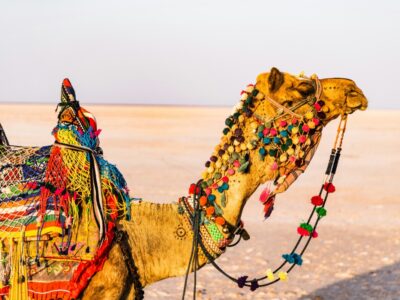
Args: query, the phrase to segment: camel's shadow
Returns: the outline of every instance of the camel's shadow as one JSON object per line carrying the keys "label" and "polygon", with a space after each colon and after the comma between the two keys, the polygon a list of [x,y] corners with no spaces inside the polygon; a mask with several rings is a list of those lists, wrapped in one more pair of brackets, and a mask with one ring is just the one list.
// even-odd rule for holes
{"label": "camel's shadow", "polygon": [[362,274],[350,279],[343,280],[338,282],[316,290],[308,295],[301,298],[303,300],[310,299],[329,300],[333,299],[337,300],[339,299],[348,300],[370,299],[389,300],[400,299],[400,261],[391,265],[366,273]]}

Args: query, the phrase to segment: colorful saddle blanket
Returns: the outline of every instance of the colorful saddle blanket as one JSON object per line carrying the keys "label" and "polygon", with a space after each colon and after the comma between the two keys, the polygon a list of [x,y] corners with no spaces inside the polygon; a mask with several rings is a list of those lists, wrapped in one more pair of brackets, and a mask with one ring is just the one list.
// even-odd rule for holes
{"label": "colorful saddle blanket", "polygon": [[[40,148],[36,147],[0,146],[0,295],[13,299],[76,299],[87,285],[89,280],[104,264],[113,239],[115,223],[119,218],[128,214],[130,200],[125,180],[116,167],[105,160],[88,147],[75,143],[76,145],[57,144]],[[72,129],[58,126],[56,134],[70,135]]]}

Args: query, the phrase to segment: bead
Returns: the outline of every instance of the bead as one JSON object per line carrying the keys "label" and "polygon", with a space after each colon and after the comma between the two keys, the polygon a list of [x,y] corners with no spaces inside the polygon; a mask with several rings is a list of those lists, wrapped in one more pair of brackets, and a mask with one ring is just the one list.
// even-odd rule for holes
{"label": "bead", "polygon": [[292,143],[295,145],[297,145],[299,142],[299,137],[298,136],[294,136],[292,139]]}
{"label": "bead", "polygon": [[317,213],[319,217],[323,217],[326,216],[327,212],[325,208],[323,207],[318,207],[316,210]]}
{"label": "bead", "polygon": [[221,186],[223,190],[228,190],[229,188],[229,184],[226,182],[224,182],[222,186]]}
{"label": "bead", "polygon": [[226,176],[222,177],[221,179],[224,183],[228,183],[229,182],[229,178]]}
{"label": "bead", "polygon": [[250,125],[252,129],[257,129],[259,127],[257,122],[252,122]]}
{"label": "bead", "polygon": [[320,120],[317,118],[313,118],[313,121],[316,126],[318,126],[320,124]]}
{"label": "bead", "polygon": [[213,173],[214,171],[214,167],[210,166],[207,170],[208,173]]}
{"label": "bead", "polygon": [[264,148],[260,148],[259,150],[259,154],[263,156],[267,155],[266,154],[266,150]]}
{"label": "bead", "polygon": [[285,144],[288,146],[291,146],[293,143],[292,139],[289,138],[289,140],[288,138]]}
{"label": "bead", "polygon": [[207,196],[211,194],[211,189],[209,188],[205,188],[204,191]]}
{"label": "bead", "polygon": [[271,166],[271,170],[275,170],[274,171],[278,169],[278,165],[277,162],[273,162]]}
{"label": "bead", "polygon": [[242,129],[238,128],[234,130],[234,135],[238,137],[242,135],[243,133]]}
{"label": "bead", "polygon": [[248,94],[249,93],[253,92],[254,88],[254,86],[252,85],[248,85],[245,90]]}
{"label": "bead", "polygon": [[251,143],[247,143],[246,147],[250,150],[253,150],[254,149],[254,145]]}
{"label": "bead", "polygon": [[228,226],[227,228],[225,225],[225,228],[224,226],[222,230],[224,234],[228,234],[229,232]]}
{"label": "bead", "polygon": [[318,112],[318,114],[317,114],[319,119],[323,119],[322,120],[326,118],[326,114],[325,113],[321,111],[322,112]]}
{"label": "bead", "polygon": [[243,101],[247,99],[248,96],[246,92],[244,90],[243,92],[240,99]]}
{"label": "bead", "polygon": [[258,100],[262,100],[264,97],[264,95],[260,92],[259,91],[257,95],[256,96],[257,101]]}
{"label": "bead", "polygon": [[233,146],[229,146],[228,151],[229,153],[233,153],[234,151],[234,147]]}
{"label": "bead", "polygon": [[314,106],[315,109],[318,113],[321,109],[321,106],[317,103],[315,103]]}
{"label": "bead", "polygon": [[272,136],[276,136],[277,132],[278,131],[274,128],[271,128],[270,131],[270,135]]}
{"label": "bead", "polygon": [[282,127],[286,127],[287,126],[287,122],[283,120],[282,119],[279,123],[279,126]]}
{"label": "bead", "polygon": [[227,135],[230,130],[229,128],[224,128],[223,130],[223,134],[226,135]]}
{"label": "bead", "polygon": [[284,151],[288,150],[289,146],[286,144],[285,144],[281,145],[282,152],[283,151]]}
{"label": "bead", "polygon": [[228,154],[224,154],[222,157],[223,160],[226,161],[229,159],[229,155]]}
{"label": "bead", "polygon": [[219,159],[215,156],[211,156],[210,159],[210,161],[215,162]]}
{"label": "bead", "polygon": [[280,138],[278,137],[274,137],[273,142],[276,144],[280,144]]}
{"label": "bead", "polygon": [[286,151],[288,155],[293,155],[294,153],[294,149],[292,148],[290,148]]}
{"label": "bead", "polygon": [[219,159],[215,164],[216,168],[221,168],[222,164],[222,163]]}
{"label": "bead", "polygon": [[205,163],[205,167],[207,168],[210,167],[211,163],[212,162],[208,161]]}
{"label": "bead", "polygon": [[240,153],[241,151],[240,145],[236,146],[235,147],[235,152]]}
{"label": "bead", "polygon": [[297,134],[299,132],[299,128],[297,127],[293,127],[292,130],[291,134],[292,133],[293,134]]}
{"label": "bead", "polygon": [[296,162],[296,157],[292,155],[291,157],[290,155],[289,161],[293,163]]}
{"label": "bead", "polygon": [[241,115],[238,117],[238,121],[241,123],[245,122],[244,121],[244,117],[245,116]]}
{"label": "bead", "polygon": [[322,112],[326,113],[329,112],[329,107],[325,106],[322,108]]}
{"label": "bead", "polygon": [[291,121],[291,123],[294,124],[292,125],[297,124],[298,120],[299,119],[293,118]]}
{"label": "bead", "polygon": [[225,150],[221,149],[219,150],[218,151],[218,155],[221,156],[225,153]]}
{"label": "bead", "polygon": [[227,175],[234,175],[235,174],[235,170],[231,169],[228,169],[227,173],[229,174]]}
{"label": "bead", "polygon": [[240,149],[243,151],[247,150],[247,146],[246,145],[242,143],[241,145],[240,143]]}
{"label": "bead", "polygon": [[264,135],[262,131],[261,131],[257,133],[257,135],[259,138],[263,138]]}

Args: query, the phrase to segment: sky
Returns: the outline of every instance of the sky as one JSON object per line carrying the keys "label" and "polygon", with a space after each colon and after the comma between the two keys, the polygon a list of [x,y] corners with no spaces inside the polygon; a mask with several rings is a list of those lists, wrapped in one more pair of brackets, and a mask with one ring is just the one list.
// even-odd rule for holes
{"label": "sky", "polygon": [[70,1],[38,0],[32,1],[0,0],[0,102],[58,103],[61,80],[69,76],[81,103],[110,103],[204,105],[233,106],[240,98],[239,92],[249,83],[254,83],[257,75],[268,71],[274,66],[283,71],[298,75],[302,71],[310,75],[315,72],[320,77],[344,77],[353,79],[368,98],[371,108],[400,109],[399,83],[400,57],[400,1],[356,1],[352,0],[318,1],[259,0],[255,1],[219,0],[206,1],[198,0],[148,0],[138,1],[102,0]]}

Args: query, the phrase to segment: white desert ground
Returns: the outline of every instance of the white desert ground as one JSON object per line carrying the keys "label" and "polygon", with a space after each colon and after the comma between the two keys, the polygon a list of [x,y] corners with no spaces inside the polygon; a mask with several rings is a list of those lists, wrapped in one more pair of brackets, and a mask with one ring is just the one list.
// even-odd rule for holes
{"label": "white desert ground", "polygon": [[[350,116],[340,164],[335,180],[337,192],[330,197],[327,206],[328,215],[319,223],[319,237],[312,242],[304,257],[304,265],[289,273],[289,280],[252,293],[246,289],[240,289],[208,265],[198,272],[198,299],[400,299],[400,111],[369,111],[357,112]],[[124,175],[132,192],[132,196],[155,202],[171,202],[186,194],[189,184],[198,180],[205,162],[219,141],[225,118],[230,112],[230,108],[132,106],[92,106],[85,107],[96,116],[99,126],[103,130],[100,136],[106,159],[116,164]],[[290,251],[297,238],[296,226],[307,217],[311,206],[309,202],[310,197],[318,192],[335,134],[337,120],[325,127],[323,138],[313,161],[305,173],[287,192],[278,196],[272,216],[264,222],[262,216],[262,206],[258,203],[259,190],[250,198],[244,210],[243,219],[251,236],[250,240],[228,250],[218,261],[227,271],[235,276],[247,275],[251,278],[262,275],[267,268],[275,268],[281,261],[281,255]],[[12,144],[23,145],[47,145],[53,142],[50,132],[56,123],[55,105],[15,105],[1,104],[0,109],[0,119]],[[172,278],[145,288],[146,299],[180,299],[184,278]]]}

